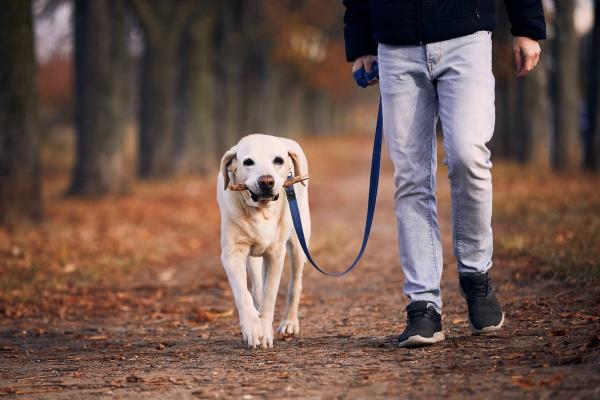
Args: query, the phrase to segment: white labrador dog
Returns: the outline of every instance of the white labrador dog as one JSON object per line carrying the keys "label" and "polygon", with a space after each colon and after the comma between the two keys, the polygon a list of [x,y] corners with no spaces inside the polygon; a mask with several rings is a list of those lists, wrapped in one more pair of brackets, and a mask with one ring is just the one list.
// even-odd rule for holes
{"label": "white labrador dog", "polygon": [[[302,273],[306,258],[295,234],[283,185],[290,172],[295,176],[308,174],[306,157],[298,143],[289,139],[260,134],[253,134],[243,138],[222,157],[217,188],[217,198],[221,215],[221,258],[231,286],[239,316],[243,340],[252,348],[260,347],[269,348],[273,346],[273,327],[274,309],[287,249],[291,268],[286,307],[278,332],[285,337],[299,334],[298,310],[302,285]],[[294,185],[307,241],[309,240],[311,227],[308,200],[307,183]],[[248,191],[232,191],[227,189],[229,184],[246,184]],[[251,282],[251,292],[248,288],[247,274]]]}

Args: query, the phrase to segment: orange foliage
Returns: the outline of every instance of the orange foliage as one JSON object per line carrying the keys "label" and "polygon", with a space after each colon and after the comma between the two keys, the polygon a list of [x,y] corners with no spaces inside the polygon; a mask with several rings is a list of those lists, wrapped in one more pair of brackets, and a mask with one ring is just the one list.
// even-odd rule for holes
{"label": "orange foliage", "polygon": [[352,87],[349,65],[345,61],[342,18],[343,12],[343,7],[340,2],[330,2],[318,0],[288,1],[270,0],[265,2],[265,12],[271,31],[270,37],[273,41],[272,57],[275,62],[287,64],[290,68],[298,73],[309,87],[327,90],[332,96],[345,96]]}
{"label": "orange foliage", "polygon": [[[166,184],[138,184],[135,188],[135,196],[95,200],[66,199],[61,196],[64,189],[51,182],[46,185],[45,203],[47,220],[38,228],[23,227],[13,231],[0,228],[0,276],[4,277],[0,285],[0,316],[34,315],[41,310],[36,307],[40,298],[48,296],[57,291],[69,291],[93,283],[104,283],[110,286],[124,284],[131,273],[139,273],[150,266],[160,266],[174,263],[178,260],[199,258],[200,254],[215,253],[219,242],[218,233],[219,218],[214,199],[214,182],[194,178]],[[15,309],[11,304],[15,301],[22,306]]]}
{"label": "orange foliage", "polygon": [[63,57],[55,57],[38,66],[38,86],[40,101],[42,105],[53,106],[70,106],[73,102],[73,65],[71,59]]}

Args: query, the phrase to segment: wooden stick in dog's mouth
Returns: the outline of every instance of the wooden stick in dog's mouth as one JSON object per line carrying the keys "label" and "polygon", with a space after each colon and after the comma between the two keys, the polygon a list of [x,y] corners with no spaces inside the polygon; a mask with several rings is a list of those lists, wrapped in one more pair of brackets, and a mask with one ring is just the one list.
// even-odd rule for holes
{"label": "wooden stick in dog's mouth", "polygon": [[[284,182],[283,187],[288,187],[296,183],[302,182],[309,179],[309,175],[305,175],[303,176],[296,176],[290,179],[288,179]],[[228,189],[232,191],[243,191],[248,190],[248,187],[244,184],[234,184],[228,186]]]}

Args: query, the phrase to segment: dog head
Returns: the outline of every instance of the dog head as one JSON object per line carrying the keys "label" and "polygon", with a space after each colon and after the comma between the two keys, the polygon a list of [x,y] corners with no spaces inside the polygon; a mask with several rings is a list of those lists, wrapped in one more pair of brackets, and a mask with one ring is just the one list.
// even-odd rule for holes
{"label": "dog head", "polygon": [[248,206],[263,207],[269,206],[271,202],[278,200],[284,183],[291,171],[293,175],[303,174],[304,167],[298,154],[290,145],[291,141],[273,136],[258,134],[254,134],[242,138],[238,144],[225,153],[221,161],[221,170],[224,180],[224,190],[226,190],[231,181],[245,184],[249,190],[241,193]]}

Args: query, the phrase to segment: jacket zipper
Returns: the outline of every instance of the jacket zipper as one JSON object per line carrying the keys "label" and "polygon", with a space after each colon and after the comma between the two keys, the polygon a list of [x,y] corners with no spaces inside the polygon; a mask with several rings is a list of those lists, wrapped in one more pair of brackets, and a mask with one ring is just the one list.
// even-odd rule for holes
{"label": "jacket zipper", "polygon": [[479,4],[478,0],[473,0],[474,12],[477,19],[478,21],[480,18]]}
{"label": "jacket zipper", "polygon": [[419,45],[423,45],[423,0],[416,0],[417,4],[418,2],[417,9],[417,15],[418,27],[417,25],[418,31],[418,39]]}

